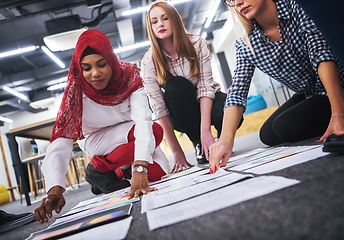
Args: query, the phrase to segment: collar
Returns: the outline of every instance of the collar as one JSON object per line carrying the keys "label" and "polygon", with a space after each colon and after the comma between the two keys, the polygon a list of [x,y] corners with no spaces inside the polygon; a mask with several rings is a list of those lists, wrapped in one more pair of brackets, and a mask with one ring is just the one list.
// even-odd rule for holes
{"label": "collar", "polygon": [[[276,4],[277,13],[278,19],[290,19],[289,6],[289,4],[287,0],[274,0]],[[252,31],[252,33],[257,31],[260,36],[264,35],[263,33],[258,26],[256,20],[252,20],[254,21]]]}
{"label": "collar", "polygon": [[168,53],[163,50],[163,54],[167,57],[174,61],[179,59],[179,57],[178,55],[176,59],[173,59]]}
{"label": "collar", "polygon": [[289,6],[289,1],[285,0],[275,0],[276,5],[277,9],[277,14],[279,19],[290,19]]}

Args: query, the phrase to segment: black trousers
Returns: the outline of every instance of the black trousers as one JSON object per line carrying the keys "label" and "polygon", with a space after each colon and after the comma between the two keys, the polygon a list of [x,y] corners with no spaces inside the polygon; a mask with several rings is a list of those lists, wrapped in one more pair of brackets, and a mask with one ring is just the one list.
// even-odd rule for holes
{"label": "black trousers", "polygon": [[328,97],[324,95],[316,95],[306,99],[304,95],[299,95],[295,94],[274,112],[263,125],[260,131],[260,139],[264,144],[272,146],[287,142],[295,142],[323,135],[327,129],[331,116],[331,106]]}
{"label": "black trousers", "polygon": [[[176,76],[168,80],[165,88],[164,99],[167,108],[170,114],[170,119],[175,130],[186,134],[194,144],[200,142],[200,127],[201,121],[200,104],[197,98],[197,89],[191,82],[183,77]],[[217,92],[213,100],[213,104],[211,112],[211,123],[218,132],[218,137],[220,134],[222,129],[223,111],[224,103],[226,98],[226,94],[221,92]]]}

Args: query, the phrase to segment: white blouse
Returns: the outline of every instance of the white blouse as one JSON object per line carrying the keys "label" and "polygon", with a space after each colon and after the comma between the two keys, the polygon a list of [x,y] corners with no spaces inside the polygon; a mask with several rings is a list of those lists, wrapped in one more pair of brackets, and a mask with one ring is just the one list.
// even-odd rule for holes
{"label": "white blouse", "polygon": [[[131,93],[131,96],[122,103],[115,106],[106,106],[98,104],[88,98],[83,93],[83,105],[82,128],[84,139],[78,141],[79,146],[85,153],[91,157],[95,155],[106,155],[110,153],[117,147],[128,142],[127,137],[131,128],[135,125],[134,135],[135,137],[135,160],[142,160],[150,163],[157,162],[167,174],[169,171],[169,166],[168,161],[160,148],[155,149],[155,139],[152,129],[152,115],[150,109],[149,111],[147,96],[143,88]],[[65,176],[67,172],[68,166],[72,151],[73,140],[61,137],[52,142],[49,146],[42,167],[42,171],[45,177],[46,186],[47,190],[57,185],[63,187],[67,184]]]}

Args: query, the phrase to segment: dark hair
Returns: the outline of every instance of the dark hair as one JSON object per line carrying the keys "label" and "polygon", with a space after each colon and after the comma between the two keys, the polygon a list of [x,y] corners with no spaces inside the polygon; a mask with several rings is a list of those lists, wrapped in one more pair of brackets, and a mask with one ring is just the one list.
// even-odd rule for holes
{"label": "dark hair", "polygon": [[81,57],[82,60],[85,56],[93,54],[100,54],[91,48],[89,47],[87,47],[83,53]]}

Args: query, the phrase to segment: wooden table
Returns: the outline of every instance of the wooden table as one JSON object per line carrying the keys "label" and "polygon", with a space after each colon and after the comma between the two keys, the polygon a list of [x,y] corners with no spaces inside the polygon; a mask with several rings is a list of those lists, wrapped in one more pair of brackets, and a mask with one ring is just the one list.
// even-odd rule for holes
{"label": "wooden table", "polygon": [[28,177],[27,173],[25,169],[25,164],[27,163],[22,163],[19,156],[18,149],[18,145],[15,139],[16,135],[17,136],[36,139],[49,140],[52,134],[52,130],[56,120],[56,118],[46,120],[42,121],[17,128],[12,129],[6,134],[7,136],[9,146],[12,159],[13,165],[15,171],[17,183],[19,183],[21,177],[22,187],[21,192],[25,195],[25,199],[28,206],[32,204],[31,203],[29,193]]}

